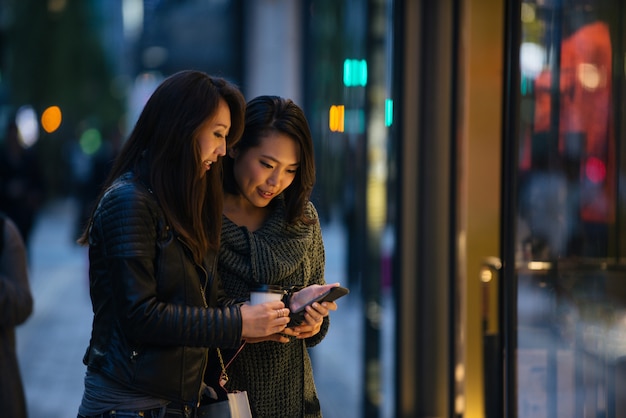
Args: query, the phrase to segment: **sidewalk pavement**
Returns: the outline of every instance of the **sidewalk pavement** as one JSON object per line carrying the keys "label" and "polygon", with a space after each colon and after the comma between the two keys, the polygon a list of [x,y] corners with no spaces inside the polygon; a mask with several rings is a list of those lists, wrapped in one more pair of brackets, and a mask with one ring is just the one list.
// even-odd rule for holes
{"label": "sidewalk pavement", "polygon": [[[40,214],[31,242],[30,257],[31,286],[35,301],[34,312],[30,319],[17,330],[18,352],[30,418],[75,418],[83,390],[84,367],[82,358],[90,336],[92,315],[88,292],[88,266],[87,249],[75,244],[73,227],[77,208],[72,199],[51,202]],[[351,294],[338,301],[339,310],[331,315],[331,329],[323,342],[310,350],[319,397],[325,418],[348,418],[360,416],[362,383],[362,311],[357,293],[354,289]],[[343,266],[345,246],[342,229],[336,225],[330,224],[322,227],[327,257],[326,281],[346,283]]]}
{"label": "sidewalk pavement", "polygon": [[17,329],[17,339],[18,353],[30,418],[74,418],[82,396],[84,369],[82,358],[89,339],[91,323],[91,308],[88,292],[87,265],[87,249],[74,244],[73,225],[76,208],[71,200],[51,203],[41,212],[30,243],[29,253],[31,290],[34,297],[34,312],[27,322]]}

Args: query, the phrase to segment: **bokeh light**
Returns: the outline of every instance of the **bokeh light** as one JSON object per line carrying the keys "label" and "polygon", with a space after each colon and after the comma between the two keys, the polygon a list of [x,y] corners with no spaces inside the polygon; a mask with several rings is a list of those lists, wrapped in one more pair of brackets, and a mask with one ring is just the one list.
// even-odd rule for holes
{"label": "bokeh light", "polygon": [[385,102],[385,125],[386,127],[390,127],[392,125],[393,121],[393,100],[391,99],[386,99]]}
{"label": "bokeh light", "polygon": [[81,136],[79,140],[80,147],[83,153],[88,155],[92,155],[96,153],[101,148],[102,144],[102,138],[101,134],[96,128],[91,128],[84,131]]}
{"label": "bokeh light", "polygon": [[585,165],[585,172],[588,179],[592,182],[597,184],[603,182],[606,177],[606,166],[604,162],[600,159],[596,157],[589,157]]}
{"label": "bokeh light", "polygon": [[28,148],[35,144],[39,138],[39,134],[37,116],[32,106],[22,106],[17,110],[16,117],[16,122],[20,135],[21,142],[23,147]]}
{"label": "bokeh light", "polygon": [[51,106],[45,109],[41,117],[41,123],[43,128],[47,133],[51,133],[57,130],[61,124],[62,118],[62,114],[60,108],[57,106]]}
{"label": "bokeh light", "polygon": [[344,115],[345,109],[343,105],[333,105],[330,107],[329,118],[329,127],[332,132],[344,132]]}

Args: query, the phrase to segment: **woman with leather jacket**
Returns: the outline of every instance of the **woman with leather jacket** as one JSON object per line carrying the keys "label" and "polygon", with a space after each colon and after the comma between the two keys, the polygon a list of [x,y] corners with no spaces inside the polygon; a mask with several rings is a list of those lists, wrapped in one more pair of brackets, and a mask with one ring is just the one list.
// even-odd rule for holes
{"label": "woman with leather jacket", "polygon": [[134,128],[117,157],[87,226],[78,242],[89,246],[89,269],[90,291],[94,314],[91,338],[84,359],[87,368],[83,398],[78,412],[78,417],[193,417],[200,400],[203,376],[208,366],[209,350],[216,347],[238,348],[245,339],[261,338],[283,331],[289,321],[289,311],[280,301],[251,306],[224,300],[215,272],[222,213],[221,160],[227,148],[240,139],[246,102],[239,90],[226,80],[195,71],[182,71],[164,80],[148,100]]}

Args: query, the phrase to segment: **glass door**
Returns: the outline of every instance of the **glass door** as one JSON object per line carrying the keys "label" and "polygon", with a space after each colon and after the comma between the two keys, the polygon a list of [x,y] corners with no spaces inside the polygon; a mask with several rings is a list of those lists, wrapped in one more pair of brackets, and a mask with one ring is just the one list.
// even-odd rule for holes
{"label": "glass door", "polygon": [[624,117],[625,7],[622,0],[533,0],[516,2],[509,17],[511,27],[519,29],[510,45],[512,86],[508,99],[510,116],[505,141],[510,143],[508,156],[510,178],[505,178],[505,187],[510,186],[507,220],[503,240],[512,244],[503,246],[503,268],[500,273],[503,331],[505,390],[503,394],[505,415],[523,418],[574,417],[578,418],[626,416],[623,395],[626,390],[626,291],[625,199],[624,176],[626,171]]}

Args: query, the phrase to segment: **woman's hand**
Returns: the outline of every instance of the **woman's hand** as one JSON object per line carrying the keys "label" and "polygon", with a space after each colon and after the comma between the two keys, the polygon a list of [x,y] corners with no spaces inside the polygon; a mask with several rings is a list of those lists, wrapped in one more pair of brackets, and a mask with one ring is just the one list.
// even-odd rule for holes
{"label": "woman's hand", "polygon": [[334,287],[339,286],[339,283],[335,283],[331,284],[326,284],[322,285],[314,284],[306,287],[292,294],[289,301],[290,309],[295,312],[305,305],[310,301],[315,299],[324,294]]}
{"label": "woman's hand", "polygon": [[[242,339],[251,342],[255,342],[271,340],[279,341],[275,335],[284,331],[289,321],[289,309],[285,308],[283,302],[279,301],[274,301],[256,305],[244,304],[240,307],[242,320]],[[259,338],[263,339],[258,341],[252,341]]]}
{"label": "woman's hand", "polygon": [[305,320],[301,325],[291,328],[287,328],[287,330],[292,331],[298,339],[308,338],[317,334],[320,330],[324,317],[328,316],[329,312],[337,310],[337,304],[334,302],[324,302],[321,304],[316,302],[311,305],[306,307]]}

